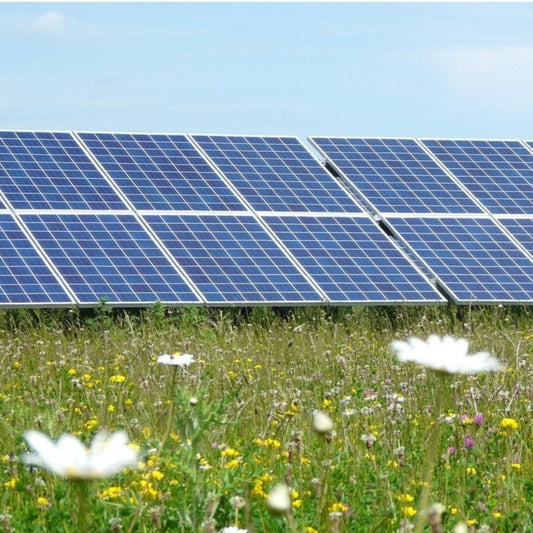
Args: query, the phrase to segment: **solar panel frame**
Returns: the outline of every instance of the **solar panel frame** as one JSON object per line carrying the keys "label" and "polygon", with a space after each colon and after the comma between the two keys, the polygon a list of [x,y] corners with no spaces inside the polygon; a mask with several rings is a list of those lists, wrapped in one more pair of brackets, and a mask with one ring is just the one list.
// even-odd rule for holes
{"label": "solar panel frame", "polygon": [[185,213],[177,214],[161,213],[142,216],[145,221],[202,294],[208,304],[225,305],[303,305],[324,303],[324,297],[278,245],[253,214],[223,213]]}
{"label": "solar panel frame", "polygon": [[445,299],[418,268],[414,265],[396,245],[367,215],[344,216],[325,214],[293,214],[279,213],[270,215],[265,214],[260,217],[325,293],[329,302],[337,305],[358,304],[389,304],[408,303],[415,304],[446,303]]}
{"label": "solar panel frame", "polygon": [[219,175],[186,135],[182,134],[161,134],[76,132],[76,136],[137,211],[246,211],[245,207],[239,198]]}
{"label": "solar panel frame", "polygon": [[461,139],[420,139],[421,144],[427,148],[433,156],[453,174],[456,178],[484,207],[486,211],[494,215],[533,215],[533,153],[527,143],[517,140]]}
{"label": "solar panel frame", "polygon": [[83,150],[70,132],[60,132],[0,131],[0,188],[11,208],[18,210],[46,209],[127,210],[127,206]]}
{"label": "solar panel frame", "polygon": [[370,207],[370,211],[383,215],[414,214],[479,214],[484,212],[478,204],[438,163],[415,139],[405,138],[343,137],[326,137],[312,136],[308,138],[312,144],[340,176],[354,188],[362,203]]}
{"label": "solar panel frame", "polygon": [[286,212],[319,213],[334,212],[355,214],[365,212],[353,196],[347,192],[343,185],[328,172],[298,138],[291,136],[225,135],[205,135],[193,134],[188,136],[219,171],[243,197],[251,209],[256,212]]}
{"label": "solar panel frame", "polygon": [[202,302],[177,269],[133,214],[98,212],[56,213],[38,211],[19,215],[26,228],[44,252],[48,260],[59,272],[75,296],[80,306],[94,306],[104,299],[108,305],[143,306],[159,302],[170,305],[198,304]]}
{"label": "solar panel frame", "polygon": [[[533,261],[513,242],[490,216],[456,216],[436,217],[416,216],[388,216],[383,222],[419,259],[432,274],[439,285],[458,303],[514,303],[533,304]],[[494,284],[493,291],[488,284]]]}

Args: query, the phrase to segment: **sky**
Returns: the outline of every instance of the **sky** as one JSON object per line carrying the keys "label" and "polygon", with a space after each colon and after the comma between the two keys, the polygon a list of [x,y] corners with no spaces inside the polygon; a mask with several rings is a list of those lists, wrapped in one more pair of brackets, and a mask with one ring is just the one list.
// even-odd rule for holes
{"label": "sky", "polygon": [[533,3],[86,3],[0,3],[0,130],[102,131],[269,135],[339,136],[533,139]]}

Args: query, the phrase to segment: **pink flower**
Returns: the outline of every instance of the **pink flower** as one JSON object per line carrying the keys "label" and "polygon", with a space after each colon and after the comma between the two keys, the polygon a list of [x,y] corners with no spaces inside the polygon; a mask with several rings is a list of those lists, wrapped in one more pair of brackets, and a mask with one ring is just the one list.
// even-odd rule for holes
{"label": "pink flower", "polygon": [[474,441],[473,437],[469,434],[466,434],[464,438],[464,445],[465,449],[470,450],[474,447]]}
{"label": "pink flower", "polygon": [[482,413],[477,413],[474,417],[474,423],[479,427],[483,424],[484,420],[484,417]]}

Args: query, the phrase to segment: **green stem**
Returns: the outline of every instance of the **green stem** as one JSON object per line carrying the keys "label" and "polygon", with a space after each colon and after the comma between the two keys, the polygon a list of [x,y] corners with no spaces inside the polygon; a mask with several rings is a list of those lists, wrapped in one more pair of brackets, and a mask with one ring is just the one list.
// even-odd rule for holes
{"label": "green stem", "polygon": [[77,529],[78,533],[89,533],[88,520],[88,488],[89,482],[86,480],[71,480],[71,486],[72,490],[75,495],[77,506]]}
{"label": "green stem", "polygon": [[446,383],[446,375],[442,372],[437,372],[437,381],[435,393],[435,400],[434,421],[429,438],[425,461],[425,470],[422,490],[418,507],[416,524],[415,525],[415,533],[421,533],[424,529],[429,500],[433,478],[433,474],[441,437],[441,429],[440,418],[442,410],[442,399],[443,393]]}

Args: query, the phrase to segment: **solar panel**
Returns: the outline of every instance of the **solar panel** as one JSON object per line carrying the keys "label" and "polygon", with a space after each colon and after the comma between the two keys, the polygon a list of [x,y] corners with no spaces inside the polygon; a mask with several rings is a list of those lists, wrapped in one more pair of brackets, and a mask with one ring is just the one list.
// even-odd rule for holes
{"label": "solar panel", "polygon": [[283,216],[265,216],[263,219],[325,293],[331,302],[346,303],[443,302],[445,300],[430,283],[403,255],[385,234],[368,217],[296,216],[285,215]]}
{"label": "solar panel", "polygon": [[414,139],[339,138],[327,137],[310,137],[311,141],[337,171],[354,185],[376,212],[401,214],[416,213],[420,214],[435,213],[460,214],[467,213],[482,213],[481,209],[438,165]]}
{"label": "solar panel", "polygon": [[35,132],[0,132],[0,189],[14,209],[110,209],[125,210],[126,206],[69,133]]}
{"label": "solar panel", "polygon": [[387,222],[395,233],[401,237],[421,259],[443,287],[457,302],[520,302],[529,303],[533,302],[533,263],[504,233],[491,218],[455,217],[389,217]]}
{"label": "solar panel", "polygon": [[499,221],[527,251],[531,254],[533,254],[533,218],[500,218]]}
{"label": "solar panel", "polygon": [[297,138],[289,137],[266,137],[252,136],[192,135],[193,139],[204,152],[256,211],[281,212],[322,212],[359,213],[363,211],[351,196],[347,194],[333,178],[319,163]]}
{"label": "solar panel", "polygon": [[266,303],[275,304],[298,303],[318,303],[323,300],[320,295],[255,219],[249,215],[172,215],[146,215],[144,218],[201,292],[209,303],[227,304],[232,303]]}
{"label": "solar panel", "polygon": [[533,215],[533,155],[520,141],[458,140],[423,140],[424,144],[461,182],[485,207],[491,214],[526,214]]}
{"label": "solar panel", "polygon": [[55,276],[10,214],[0,214],[0,305],[20,306],[49,305],[65,305],[74,303],[73,299],[65,291]]}
{"label": "solar panel", "polygon": [[72,290],[81,304],[95,304],[104,299],[111,304],[149,304],[158,301],[165,303],[198,303],[198,299],[175,268],[156,245],[154,241],[132,215],[100,214],[41,214],[22,214],[23,221]]}
{"label": "solar panel", "polygon": [[184,135],[115,134],[109,133],[78,133],[79,137],[137,210],[244,210],[244,206],[193,145]]}

